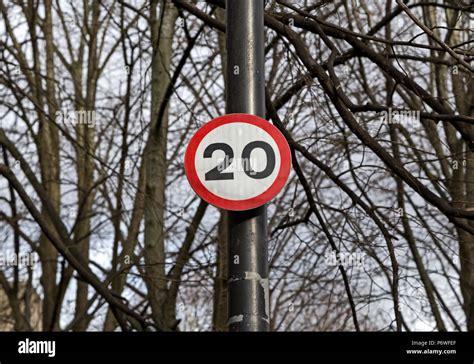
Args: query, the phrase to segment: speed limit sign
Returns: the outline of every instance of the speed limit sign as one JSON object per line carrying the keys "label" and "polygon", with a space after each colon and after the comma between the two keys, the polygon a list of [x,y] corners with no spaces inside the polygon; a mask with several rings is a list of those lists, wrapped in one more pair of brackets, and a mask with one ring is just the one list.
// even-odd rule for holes
{"label": "speed limit sign", "polygon": [[288,178],[291,166],[291,155],[287,141],[277,128],[267,121],[257,116],[246,114],[228,114],[212,120],[199,129],[191,139],[185,154],[185,172],[191,187],[202,199],[219,208],[236,211],[252,209],[262,205],[274,198],[284,186]]}

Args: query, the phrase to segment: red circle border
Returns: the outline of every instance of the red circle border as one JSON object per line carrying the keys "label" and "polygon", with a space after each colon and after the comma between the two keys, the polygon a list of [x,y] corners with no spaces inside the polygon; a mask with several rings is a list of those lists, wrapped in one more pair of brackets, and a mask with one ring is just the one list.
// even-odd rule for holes
{"label": "red circle border", "polygon": [[[227,210],[238,211],[249,210],[263,205],[272,199],[279,193],[286,183],[288,179],[291,167],[291,155],[289,146],[285,138],[279,130],[272,124],[263,118],[251,114],[235,113],[225,115],[214,119],[208,122],[199,129],[197,131],[191,139],[186,151],[184,163],[185,173],[190,184],[195,193],[207,202],[219,208]],[[280,167],[277,177],[271,186],[259,195],[245,200],[231,200],[220,197],[209,191],[202,183],[198,177],[194,163],[195,155],[198,147],[203,138],[211,131],[223,125],[236,122],[245,123],[259,127],[268,133],[275,141],[278,147],[280,154]]]}

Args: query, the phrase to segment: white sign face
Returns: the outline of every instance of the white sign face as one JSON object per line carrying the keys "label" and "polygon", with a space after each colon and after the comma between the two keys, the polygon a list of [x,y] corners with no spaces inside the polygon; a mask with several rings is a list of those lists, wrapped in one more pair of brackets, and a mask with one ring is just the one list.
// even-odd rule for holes
{"label": "white sign face", "polygon": [[274,126],[263,119],[252,115],[242,114],[230,114],[213,120],[202,127],[191,140],[186,153],[185,162],[186,173],[191,185],[198,195],[215,206],[231,210],[244,210],[260,206],[275,196],[286,182],[290,167],[290,157],[288,145],[282,135]]}
{"label": "white sign face", "polygon": [[280,157],[278,151],[278,147],[272,137],[264,130],[251,124],[237,122],[223,125],[214,129],[203,138],[196,152],[195,159],[196,172],[202,184],[212,193],[222,198],[232,200],[245,200],[258,196],[269,188],[276,179],[280,166]]}

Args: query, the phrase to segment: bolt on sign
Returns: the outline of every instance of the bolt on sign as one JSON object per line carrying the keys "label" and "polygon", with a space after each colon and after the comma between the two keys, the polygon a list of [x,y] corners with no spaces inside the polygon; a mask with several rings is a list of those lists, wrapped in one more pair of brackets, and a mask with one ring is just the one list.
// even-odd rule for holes
{"label": "bolt on sign", "polygon": [[191,139],[185,154],[185,173],[192,188],[202,199],[219,208],[236,211],[247,210],[261,206],[275,197],[281,190],[287,181],[291,167],[291,154],[287,141],[278,129],[266,120],[256,116],[247,114],[227,114],[210,121],[200,128]]}

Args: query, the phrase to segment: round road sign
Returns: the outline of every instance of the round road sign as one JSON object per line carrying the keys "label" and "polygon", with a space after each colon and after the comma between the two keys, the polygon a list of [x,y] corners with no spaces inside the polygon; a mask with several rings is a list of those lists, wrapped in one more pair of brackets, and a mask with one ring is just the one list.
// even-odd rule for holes
{"label": "round road sign", "polygon": [[246,114],[228,114],[212,120],[199,129],[191,139],[185,154],[185,172],[191,187],[202,199],[219,208],[236,211],[252,209],[262,205],[269,201],[277,195],[286,183],[291,167],[291,155],[287,141],[277,128],[267,121],[257,116]]}

